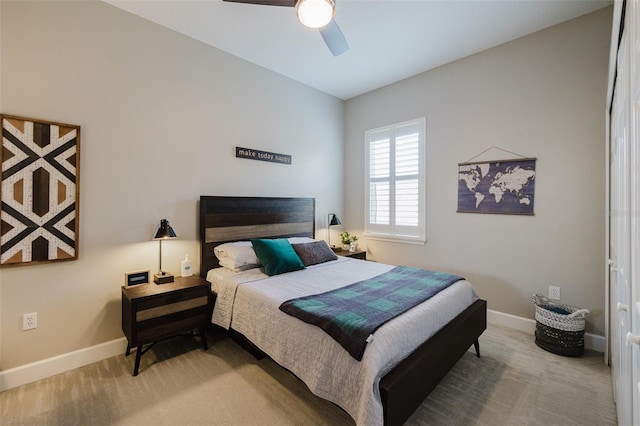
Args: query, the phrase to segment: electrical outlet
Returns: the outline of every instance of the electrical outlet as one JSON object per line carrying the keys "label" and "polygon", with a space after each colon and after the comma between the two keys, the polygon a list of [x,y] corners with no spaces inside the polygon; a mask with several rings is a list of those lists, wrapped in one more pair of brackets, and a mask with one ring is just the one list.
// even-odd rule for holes
{"label": "electrical outlet", "polygon": [[35,313],[31,313],[25,314],[23,316],[23,330],[26,330],[33,329],[37,328],[37,312],[33,312]]}
{"label": "electrical outlet", "polygon": [[549,297],[550,299],[559,300],[560,300],[560,287],[556,286],[549,286],[549,292],[548,290]]}

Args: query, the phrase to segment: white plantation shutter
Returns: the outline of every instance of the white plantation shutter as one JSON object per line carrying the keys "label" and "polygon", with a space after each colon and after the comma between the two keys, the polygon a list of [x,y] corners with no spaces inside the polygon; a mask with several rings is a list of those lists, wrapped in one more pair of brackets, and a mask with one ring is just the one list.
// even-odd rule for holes
{"label": "white plantation shutter", "polygon": [[426,221],[425,212],[425,135],[426,119],[415,120],[365,132],[366,178],[367,196],[365,214],[365,237],[424,243],[426,238],[425,225]]}
{"label": "white plantation shutter", "polygon": [[370,222],[379,225],[388,225],[390,218],[390,163],[391,159],[390,150],[390,133],[388,129],[384,129],[380,131],[372,133],[369,144],[371,152],[369,159],[369,195],[370,203],[369,214]]}

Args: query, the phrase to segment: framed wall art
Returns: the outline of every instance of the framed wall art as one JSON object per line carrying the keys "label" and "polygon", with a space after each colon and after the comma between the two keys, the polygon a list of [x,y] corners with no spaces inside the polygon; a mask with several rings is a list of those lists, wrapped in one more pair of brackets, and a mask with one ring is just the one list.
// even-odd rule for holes
{"label": "framed wall art", "polygon": [[78,258],[80,141],[80,126],[0,114],[2,125],[2,148],[0,155],[2,167],[0,201],[0,266],[29,264],[53,261],[73,260]]}
{"label": "framed wall art", "polygon": [[458,203],[457,212],[534,215],[535,166],[536,158],[523,158],[508,160],[458,163]]}

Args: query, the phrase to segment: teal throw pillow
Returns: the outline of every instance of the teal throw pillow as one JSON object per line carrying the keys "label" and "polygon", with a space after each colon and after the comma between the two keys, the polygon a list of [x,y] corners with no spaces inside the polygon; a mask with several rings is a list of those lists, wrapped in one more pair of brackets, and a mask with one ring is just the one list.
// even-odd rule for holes
{"label": "teal throw pillow", "polygon": [[265,273],[270,276],[303,269],[306,267],[287,239],[283,238],[281,239],[250,239],[257,256],[264,268]]}

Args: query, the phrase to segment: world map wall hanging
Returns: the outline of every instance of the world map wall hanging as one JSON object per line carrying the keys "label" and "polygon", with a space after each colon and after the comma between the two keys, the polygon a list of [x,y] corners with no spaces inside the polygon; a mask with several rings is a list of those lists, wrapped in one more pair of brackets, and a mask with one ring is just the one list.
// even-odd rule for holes
{"label": "world map wall hanging", "polygon": [[509,160],[459,163],[458,176],[458,212],[534,215],[535,157]]}
{"label": "world map wall hanging", "polygon": [[78,258],[80,126],[6,115],[0,115],[2,126],[2,148],[0,156],[2,167],[0,202],[0,266],[37,263],[51,261],[72,260]]}

